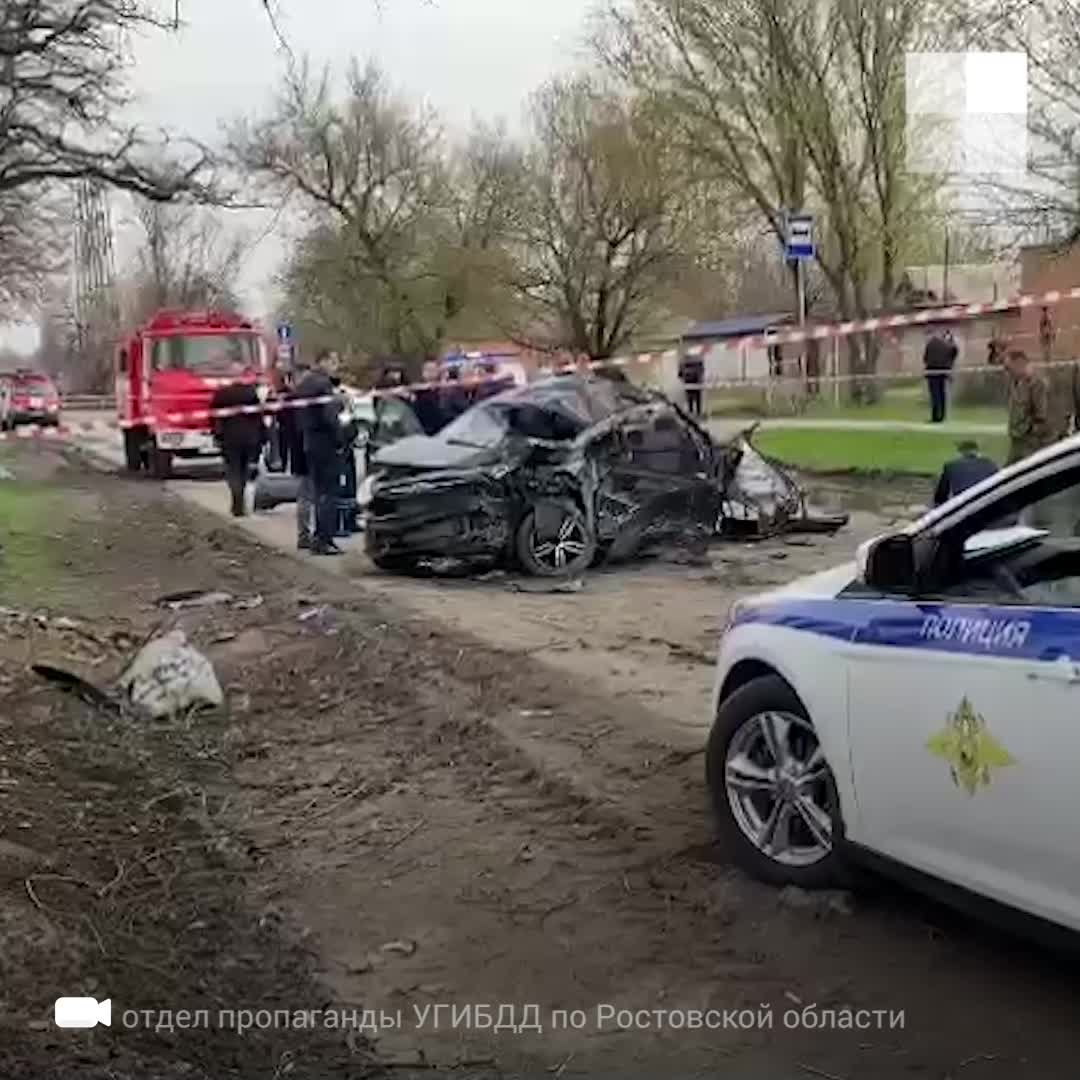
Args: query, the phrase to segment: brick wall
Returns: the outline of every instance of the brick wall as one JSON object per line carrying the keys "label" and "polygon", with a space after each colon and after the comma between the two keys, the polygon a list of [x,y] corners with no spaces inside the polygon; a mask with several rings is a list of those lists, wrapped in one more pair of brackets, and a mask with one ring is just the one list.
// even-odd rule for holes
{"label": "brick wall", "polygon": [[[1043,245],[1026,248],[1021,252],[1021,291],[1026,294],[1043,292],[1080,286],[1080,243],[1065,249],[1049,245]],[[1080,357],[1080,301],[1067,301],[1048,308],[1056,332],[1053,350],[1053,359],[1068,359]],[[1034,358],[1041,358],[1042,351],[1038,336],[1041,313],[1040,307],[1031,307],[1024,310],[1020,322],[1020,335],[1017,343]]]}

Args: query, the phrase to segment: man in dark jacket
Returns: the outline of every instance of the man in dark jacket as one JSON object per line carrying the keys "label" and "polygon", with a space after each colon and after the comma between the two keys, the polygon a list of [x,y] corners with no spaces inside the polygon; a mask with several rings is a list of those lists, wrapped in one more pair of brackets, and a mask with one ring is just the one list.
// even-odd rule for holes
{"label": "man in dark jacket", "polygon": [[297,534],[297,550],[309,550],[312,545],[314,530],[315,498],[303,443],[303,433],[301,428],[300,385],[307,372],[307,368],[298,368],[284,399],[286,404],[278,417],[286,458],[291,475],[298,480],[296,504]]}
{"label": "man in dark jacket", "polygon": [[933,506],[939,506],[963,491],[986,479],[998,471],[998,466],[990,459],[980,454],[978,444],[970,439],[958,443],[959,456],[947,462],[943,468],[934,493]]}
{"label": "man in dark jacket", "polygon": [[704,364],[702,358],[698,355],[688,355],[682,359],[679,371],[680,380],[683,384],[686,396],[687,410],[692,416],[698,417],[702,416],[702,386],[704,379]]}
{"label": "man in dark jacket", "polygon": [[958,350],[949,332],[935,332],[928,341],[925,348],[923,362],[931,406],[931,422],[940,423],[945,420],[947,412],[947,385],[956,361]]}
{"label": "man in dark jacket", "polygon": [[216,390],[211,400],[210,410],[244,408],[244,412],[212,419],[212,429],[225,463],[226,479],[231,497],[231,514],[238,517],[246,515],[246,487],[258,462],[266,431],[259,394],[255,384],[241,382],[244,372],[243,365],[235,365],[233,371],[234,381]]}
{"label": "man in dark jacket", "polygon": [[324,555],[342,554],[341,550],[334,542],[337,500],[340,474],[340,418],[342,403],[333,381],[339,367],[336,354],[324,350],[318,356],[314,366],[299,383],[296,393],[299,399],[318,404],[306,404],[298,409],[298,417],[307,472],[310,477],[311,489],[315,504],[315,528],[311,548],[313,554]]}

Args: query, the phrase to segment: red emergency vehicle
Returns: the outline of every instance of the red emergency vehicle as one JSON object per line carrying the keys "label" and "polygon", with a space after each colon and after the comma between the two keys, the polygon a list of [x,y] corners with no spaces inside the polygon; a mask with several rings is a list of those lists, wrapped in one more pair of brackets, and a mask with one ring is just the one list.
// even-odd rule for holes
{"label": "red emergency vehicle", "polygon": [[200,312],[166,310],[160,311],[122,343],[116,354],[116,388],[117,416],[123,430],[126,465],[131,472],[145,470],[159,478],[170,476],[175,459],[201,460],[216,457],[219,453],[212,436],[211,419],[185,415],[208,409],[214,392],[223,385],[237,380],[237,364],[244,370],[239,380],[269,387],[271,376],[268,349],[257,324],[233,312],[206,311]]}

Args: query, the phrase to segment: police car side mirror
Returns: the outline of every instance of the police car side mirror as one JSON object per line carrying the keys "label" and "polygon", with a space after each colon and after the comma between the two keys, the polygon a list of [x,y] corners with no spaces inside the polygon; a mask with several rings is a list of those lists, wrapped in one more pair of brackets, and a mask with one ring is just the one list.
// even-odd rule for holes
{"label": "police car side mirror", "polygon": [[863,581],[869,586],[886,593],[910,594],[915,592],[918,578],[915,545],[910,535],[901,533],[886,536],[870,541],[860,553],[859,561],[861,565]]}

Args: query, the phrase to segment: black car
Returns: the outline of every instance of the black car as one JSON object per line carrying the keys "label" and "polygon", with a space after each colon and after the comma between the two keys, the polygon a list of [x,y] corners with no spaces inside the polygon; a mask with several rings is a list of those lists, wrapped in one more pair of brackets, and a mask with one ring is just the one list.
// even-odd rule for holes
{"label": "black car", "polygon": [[721,508],[724,477],[731,472],[732,460],[700,427],[666,398],[613,379],[569,376],[551,378],[481,401],[434,436],[409,436],[377,452],[371,462],[372,479],[366,513],[366,548],[377,567],[408,571],[424,560],[452,558],[512,562],[534,575],[577,574],[601,558],[624,559],[660,541],[706,539],[714,534]]}

